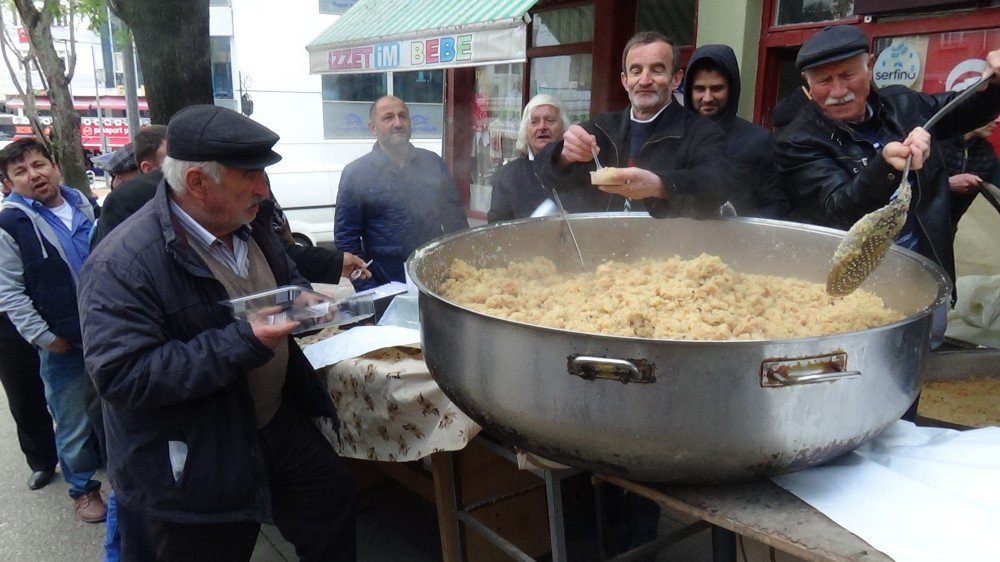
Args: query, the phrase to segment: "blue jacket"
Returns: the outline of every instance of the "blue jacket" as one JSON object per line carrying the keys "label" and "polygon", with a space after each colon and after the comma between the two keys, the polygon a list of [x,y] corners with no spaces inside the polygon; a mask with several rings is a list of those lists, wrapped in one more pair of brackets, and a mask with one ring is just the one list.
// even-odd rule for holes
{"label": "blue jacket", "polygon": [[[79,318],[77,311],[77,279],[65,256],[65,251],[53,229],[35,209],[12,198],[4,201],[0,217],[0,310],[6,313],[10,320],[25,339],[36,346],[46,347],[59,337],[75,345],[81,345]],[[96,202],[73,188],[62,187],[63,196],[92,224],[98,212]]]}
{"label": "blue jacket", "polygon": [[[224,302],[229,298],[225,289],[187,242],[186,233],[169,208],[166,182],[161,182],[152,201],[109,234],[93,252],[81,271],[80,305],[86,366],[102,399],[108,452],[108,472],[121,503],[163,520],[185,523],[210,523],[266,519],[270,512],[270,490],[257,435],[255,412],[245,374],[272,358],[274,353],[255,338],[247,321],[235,321]],[[284,403],[313,417],[336,417],[333,405],[302,352],[290,338]],[[252,238],[258,243],[279,285],[307,285],[286,255],[270,224],[270,214],[262,210],[253,222]],[[170,461],[170,442],[185,444],[187,453],[178,478]]]}
{"label": "blue jacket", "polygon": [[337,249],[374,261],[369,267],[373,278],[353,282],[359,291],[393,281],[405,281],[404,263],[415,249],[438,236],[469,227],[457,189],[442,159],[432,152],[411,146],[405,167],[401,168],[392,163],[376,142],[371,152],[347,165],[341,176],[336,206],[335,235]]}

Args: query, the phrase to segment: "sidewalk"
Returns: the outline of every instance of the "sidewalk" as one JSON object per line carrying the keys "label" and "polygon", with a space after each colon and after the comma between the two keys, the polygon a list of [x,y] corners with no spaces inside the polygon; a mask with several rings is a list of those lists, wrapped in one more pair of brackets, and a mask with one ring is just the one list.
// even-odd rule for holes
{"label": "sidewalk", "polygon": [[[67,485],[59,473],[53,482],[41,490],[30,491],[26,484],[30,471],[18,446],[15,428],[5,395],[0,392],[0,560],[12,562],[29,561],[36,562],[97,561],[102,559],[105,524],[88,524],[77,521],[74,515]],[[106,482],[106,476],[100,472],[97,479]],[[106,485],[101,489],[106,494]]]}
{"label": "sidewalk", "polygon": [[[53,482],[41,490],[30,491],[26,484],[30,471],[18,446],[15,429],[5,395],[0,392],[0,562],[97,562],[103,560],[104,524],[84,524],[75,519],[65,483],[59,473]],[[381,485],[358,495],[358,561],[387,562],[405,560],[415,562],[432,562],[441,558],[434,507],[396,485]],[[264,525],[251,562],[281,562],[298,560],[292,547],[274,526]],[[102,491],[106,499],[108,491],[107,478],[103,471],[96,477],[103,482]]]}

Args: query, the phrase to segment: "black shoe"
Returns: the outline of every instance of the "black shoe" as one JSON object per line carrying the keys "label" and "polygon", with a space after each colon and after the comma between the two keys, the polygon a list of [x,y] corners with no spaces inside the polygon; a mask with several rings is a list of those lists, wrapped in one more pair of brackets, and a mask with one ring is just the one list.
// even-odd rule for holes
{"label": "black shoe", "polygon": [[28,488],[31,490],[37,490],[44,487],[54,479],[55,475],[54,469],[48,470],[40,470],[32,472],[28,480]]}

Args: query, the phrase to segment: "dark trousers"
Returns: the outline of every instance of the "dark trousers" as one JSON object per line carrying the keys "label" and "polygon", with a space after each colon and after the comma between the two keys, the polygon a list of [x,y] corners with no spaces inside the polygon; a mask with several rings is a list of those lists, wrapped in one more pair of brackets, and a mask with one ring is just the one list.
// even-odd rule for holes
{"label": "dark trousers", "polygon": [[[303,562],[355,561],[356,555],[355,513],[353,482],[343,462],[312,422],[298,411],[282,405],[271,421],[259,431],[258,435],[268,472],[274,522],[284,537],[295,546],[297,556]],[[252,553],[261,523],[249,521],[220,524],[178,524],[153,519],[149,527],[159,561],[247,561]]]}
{"label": "dark trousers", "polygon": [[0,381],[6,394],[10,410],[16,426],[19,444],[29,466],[33,471],[50,470],[54,469],[58,461],[55,445],[55,438],[52,418],[47,408],[43,384],[39,374],[39,357],[35,347],[21,339],[16,341],[0,341]]}

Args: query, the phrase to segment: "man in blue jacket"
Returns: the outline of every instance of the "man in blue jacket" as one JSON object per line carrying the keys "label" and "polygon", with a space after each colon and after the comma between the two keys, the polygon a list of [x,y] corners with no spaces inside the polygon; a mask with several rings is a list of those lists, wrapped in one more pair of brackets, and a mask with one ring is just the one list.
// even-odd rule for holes
{"label": "man in blue jacket", "polygon": [[373,262],[368,268],[373,277],[354,281],[355,289],[364,290],[392,281],[405,281],[404,263],[413,250],[438,236],[469,227],[456,186],[442,159],[430,151],[414,147],[410,142],[411,124],[409,109],[401,99],[391,96],[384,96],[371,105],[369,129],[377,140],[370,153],[348,164],[342,173],[336,205],[335,234],[337,248]]}
{"label": "man in blue jacket", "polygon": [[178,112],[169,122],[163,178],[152,200],[109,234],[94,251],[81,273],[80,306],[86,363],[103,402],[108,443],[108,470],[119,508],[140,513],[140,517],[119,518],[123,560],[135,559],[129,524],[144,524],[160,560],[250,560],[261,522],[272,519],[303,561],[355,560],[354,489],[345,467],[310,418],[337,418],[332,402],[291,335],[297,324],[236,320],[225,303],[230,299],[290,284],[308,286],[288,257],[271,225],[264,169],[282,158],[272,150],[278,135],[237,112],[210,105],[196,105]]}
{"label": "man in blue jacket", "polygon": [[100,483],[92,478],[100,465],[100,452],[94,425],[88,415],[88,406],[94,404],[96,396],[84,368],[76,294],[78,274],[89,252],[88,236],[96,215],[96,203],[74,189],[60,185],[61,173],[45,146],[34,138],[16,140],[0,152],[0,168],[5,186],[11,190],[0,211],[0,312],[5,312],[22,337],[38,349],[46,399],[56,424],[55,441],[58,458],[79,520],[92,523],[104,521],[106,508],[100,493]]}

